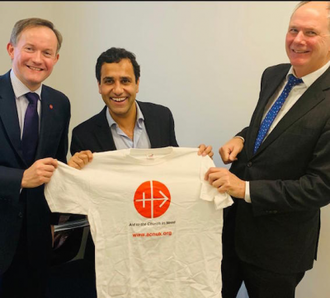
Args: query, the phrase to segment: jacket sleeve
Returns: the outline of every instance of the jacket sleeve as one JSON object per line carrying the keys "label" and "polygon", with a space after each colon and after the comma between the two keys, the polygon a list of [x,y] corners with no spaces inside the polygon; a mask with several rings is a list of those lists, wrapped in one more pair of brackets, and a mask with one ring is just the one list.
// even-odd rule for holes
{"label": "jacket sleeve", "polygon": [[171,111],[169,109],[169,130],[170,140],[171,146],[175,147],[179,147],[178,143],[177,142],[175,132],[175,128],[174,119]]}
{"label": "jacket sleeve", "polygon": [[13,200],[17,203],[19,199],[21,187],[21,183],[24,171],[23,169],[19,169],[6,167],[4,166],[0,166],[0,200]]}

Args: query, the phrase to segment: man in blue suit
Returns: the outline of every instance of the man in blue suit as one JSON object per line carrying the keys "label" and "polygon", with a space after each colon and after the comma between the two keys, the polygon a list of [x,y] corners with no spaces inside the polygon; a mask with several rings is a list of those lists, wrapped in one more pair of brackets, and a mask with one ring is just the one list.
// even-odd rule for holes
{"label": "man in blue suit", "polygon": [[[320,208],[330,203],[330,51],[329,2],[303,1],[297,7],[291,17],[286,36],[286,50],[290,63],[269,67],[263,73],[259,100],[249,125],[219,149],[224,163],[233,163],[230,171],[219,168],[211,168],[205,177],[221,192],[227,192],[236,199],[235,205],[226,210],[223,238],[223,298],[235,298],[240,286],[244,280],[250,298],[295,298],[295,290],[307,270],[311,269],[317,252],[320,224]],[[273,109],[286,97],[282,108]],[[297,83],[290,92],[293,82]],[[269,120],[271,114],[275,121]]]}
{"label": "man in blue suit", "polygon": [[[70,104],[68,98],[62,93],[41,83],[50,75],[59,58],[59,52],[62,41],[62,36],[50,21],[36,18],[31,18],[18,21],[13,28],[10,40],[7,46],[7,50],[12,61],[12,70],[0,77],[0,228],[0,274],[2,281],[2,290],[0,297],[5,298],[32,298],[44,297],[45,286],[47,275],[47,271],[52,244],[51,224],[56,222],[56,216],[52,216],[44,197],[44,184],[49,181],[57,165],[57,160],[66,162],[68,143],[68,129],[70,118]],[[27,132],[29,119],[27,111],[32,103],[30,99],[31,92],[36,99],[34,115],[35,131],[27,137]],[[26,152],[31,143],[34,138],[35,146],[29,152],[29,159]]]}

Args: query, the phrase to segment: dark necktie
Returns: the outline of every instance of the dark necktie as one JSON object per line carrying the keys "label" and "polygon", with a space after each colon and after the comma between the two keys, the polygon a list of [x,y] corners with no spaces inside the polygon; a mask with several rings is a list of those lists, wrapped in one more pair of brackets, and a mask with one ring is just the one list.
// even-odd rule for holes
{"label": "dark necktie", "polygon": [[38,140],[39,128],[38,130],[39,123],[39,119],[37,110],[37,106],[39,97],[37,93],[30,93],[25,94],[25,95],[29,102],[26,112],[24,122],[24,126],[22,140],[23,157],[25,160],[28,166],[31,166],[34,161]]}
{"label": "dark necktie", "polygon": [[294,75],[290,74],[289,77],[288,81],[281,94],[279,97],[268,112],[261,125],[259,129],[258,136],[257,136],[254,148],[254,154],[257,151],[264,139],[269,129],[272,124],[278,113],[282,107],[291,90],[294,86],[299,84],[303,82],[302,79],[296,78]]}

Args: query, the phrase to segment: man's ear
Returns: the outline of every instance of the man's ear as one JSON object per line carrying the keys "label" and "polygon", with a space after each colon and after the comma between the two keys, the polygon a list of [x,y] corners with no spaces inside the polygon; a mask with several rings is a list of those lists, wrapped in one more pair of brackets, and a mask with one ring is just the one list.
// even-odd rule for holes
{"label": "man's ear", "polygon": [[136,84],[137,84],[137,88],[136,92],[137,94],[139,92],[139,88],[140,78],[139,78]]}
{"label": "man's ear", "polygon": [[9,42],[7,45],[7,51],[12,61],[14,58],[14,49],[15,49],[13,45],[11,45],[13,44]]}
{"label": "man's ear", "polygon": [[56,60],[54,64],[55,65],[58,61],[60,57],[59,53],[57,53],[55,59]]}

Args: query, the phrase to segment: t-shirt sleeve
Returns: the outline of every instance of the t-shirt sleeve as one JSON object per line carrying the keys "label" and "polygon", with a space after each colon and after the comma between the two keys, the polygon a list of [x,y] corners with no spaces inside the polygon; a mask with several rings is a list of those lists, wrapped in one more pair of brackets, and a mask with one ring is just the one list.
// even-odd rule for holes
{"label": "t-shirt sleeve", "polygon": [[49,183],[45,184],[45,197],[52,212],[70,213],[87,215],[89,207],[89,190],[90,188],[89,183],[84,171],[75,169],[61,162],[58,162],[58,166],[53,175]]}
{"label": "t-shirt sleeve", "polygon": [[208,201],[214,201],[215,206],[216,210],[225,208],[233,204],[233,200],[232,199],[228,193],[224,193],[224,194],[218,192],[218,190],[209,183],[209,182],[204,179],[205,174],[210,167],[215,167],[213,160],[208,156],[204,156],[206,157],[201,157],[200,177],[201,183],[201,190],[200,199]]}

